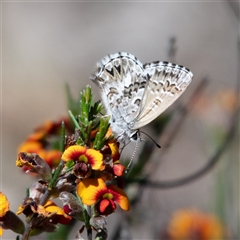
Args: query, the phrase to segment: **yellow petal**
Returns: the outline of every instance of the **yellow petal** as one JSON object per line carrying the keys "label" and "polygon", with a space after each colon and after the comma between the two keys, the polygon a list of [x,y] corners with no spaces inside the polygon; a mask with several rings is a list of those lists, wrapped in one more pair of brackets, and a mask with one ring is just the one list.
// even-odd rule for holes
{"label": "yellow petal", "polygon": [[98,178],[99,179],[95,178],[96,179],[85,179],[80,182],[77,187],[77,193],[81,199],[83,203],[90,206],[91,205],[95,204],[100,196],[102,196],[103,193],[107,191],[107,188],[105,183],[102,179]]}
{"label": "yellow petal", "polygon": [[7,213],[5,212],[9,211],[9,203],[6,196],[1,192],[0,193],[0,217],[2,217]]}
{"label": "yellow petal", "polygon": [[93,149],[89,149],[86,151],[86,155],[88,159],[90,164],[92,165],[92,169],[95,170],[99,170],[101,168],[102,171],[104,168],[102,170],[103,160],[103,155],[98,151]]}
{"label": "yellow petal", "polygon": [[81,155],[85,154],[86,150],[86,147],[81,146],[77,145],[73,145],[73,146],[68,147],[64,152],[62,156],[62,160],[66,162],[72,160],[73,160],[77,161]]}
{"label": "yellow petal", "polygon": [[128,211],[130,210],[130,205],[129,200],[126,194],[123,190],[112,184],[108,186],[108,191],[109,189],[110,193],[112,193],[114,197],[114,201],[116,201],[123,210]]}
{"label": "yellow petal", "polygon": [[114,143],[110,143],[108,144],[110,148],[112,153],[112,157],[114,161],[114,162],[119,159],[120,155],[119,151],[118,144],[117,142],[112,142]]}
{"label": "yellow petal", "polygon": [[57,215],[61,215],[65,217],[66,218],[72,219],[71,218],[71,217],[66,214],[63,210],[63,209],[57,206],[54,202],[50,201],[48,201],[44,206],[44,207],[48,213],[49,212],[56,213]]}

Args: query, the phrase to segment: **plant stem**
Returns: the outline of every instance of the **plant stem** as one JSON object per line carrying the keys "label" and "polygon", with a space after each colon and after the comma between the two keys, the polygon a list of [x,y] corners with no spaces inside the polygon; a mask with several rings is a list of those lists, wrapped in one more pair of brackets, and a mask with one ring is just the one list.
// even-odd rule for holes
{"label": "plant stem", "polygon": [[64,121],[62,121],[61,128],[62,129],[61,136],[61,149],[60,149],[62,153],[64,152],[65,148],[65,134],[66,130],[65,129],[65,125]]}
{"label": "plant stem", "polygon": [[30,233],[31,229],[31,224],[29,223],[27,223],[24,234],[23,235],[22,240],[28,240],[29,238]]}

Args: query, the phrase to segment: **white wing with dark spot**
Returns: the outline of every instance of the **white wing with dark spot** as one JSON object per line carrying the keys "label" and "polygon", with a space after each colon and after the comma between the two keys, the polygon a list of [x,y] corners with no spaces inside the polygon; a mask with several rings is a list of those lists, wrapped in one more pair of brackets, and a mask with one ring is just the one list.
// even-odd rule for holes
{"label": "white wing with dark spot", "polygon": [[107,114],[111,116],[111,127],[113,131],[120,140],[132,139],[139,129],[147,124],[156,118],[180,96],[191,82],[193,75],[187,68],[174,64],[166,62],[155,62],[143,65],[136,57],[131,54],[123,52],[119,52],[119,53],[108,55],[101,60],[97,65],[94,73],[91,78],[94,82],[98,84],[102,90],[102,97],[103,103],[107,111]]}
{"label": "white wing with dark spot", "polygon": [[153,120],[157,117],[171,105],[186,89],[190,83],[193,76],[192,72],[186,68],[182,66],[166,62],[156,62],[152,63],[143,65],[148,82],[148,84],[145,93],[143,97],[141,109],[140,113],[135,120],[134,129],[138,129],[147,124]]}

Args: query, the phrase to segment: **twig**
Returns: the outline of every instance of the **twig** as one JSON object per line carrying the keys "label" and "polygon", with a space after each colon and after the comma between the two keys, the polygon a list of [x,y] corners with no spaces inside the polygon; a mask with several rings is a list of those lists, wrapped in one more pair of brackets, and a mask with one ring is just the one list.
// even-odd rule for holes
{"label": "twig", "polygon": [[29,238],[30,233],[31,229],[31,222],[27,224],[26,227],[25,231],[22,237],[22,240],[28,240]]}

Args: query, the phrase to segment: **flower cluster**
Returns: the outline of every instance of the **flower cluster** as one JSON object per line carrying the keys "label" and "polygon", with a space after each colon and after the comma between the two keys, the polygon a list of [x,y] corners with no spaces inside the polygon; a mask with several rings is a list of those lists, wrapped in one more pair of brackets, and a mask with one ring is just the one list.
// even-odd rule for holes
{"label": "flower cluster", "polygon": [[[65,122],[70,126],[68,121],[52,123],[48,122],[36,130],[19,149],[16,165],[38,176],[39,180],[30,187],[26,196],[20,205],[16,214],[12,213],[16,219],[10,224],[8,220],[5,216],[9,209],[7,202],[3,196],[0,200],[0,223],[3,229],[11,229],[17,233],[22,234],[24,239],[28,239],[30,236],[37,235],[43,232],[54,232],[57,228],[57,224],[62,224],[66,225],[73,221],[73,217],[77,221],[83,222],[88,235],[92,235],[92,229],[97,231],[96,237],[107,238],[106,216],[113,213],[119,204],[121,209],[128,211],[130,207],[129,201],[127,196],[123,189],[123,176],[125,168],[120,162],[119,143],[114,138],[109,126],[109,118],[104,116],[98,116],[103,107],[99,102],[92,104],[92,97],[91,88],[87,87],[81,94],[80,109],[80,114],[74,116],[71,111],[69,113],[75,127],[75,131],[71,134],[66,135],[66,129],[71,131],[71,127],[65,127]],[[18,214],[24,214],[26,218],[26,225],[21,223],[17,229],[13,229],[8,224],[13,225],[19,220]],[[61,131],[61,144],[54,150],[49,147],[54,142]],[[53,201],[55,198],[59,198],[64,203],[62,207],[57,206]]]}
{"label": "flower cluster", "polygon": [[169,240],[185,239],[198,240],[226,239],[228,238],[226,230],[217,217],[211,214],[207,213],[200,212],[199,210],[193,209],[182,209],[177,211],[173,214],[172,218],[168,226],[167,231],[165,234],[164,239]]}
{"label": "flower cluster", "polygon": [[69,146],[64,152],[62,156],[62,160],[66,163],[65,166],[67,172],[70,167],[72,170],[72,172],[76,178],[80,180],[76,187],[76,191],[82,202],[84,205],[91,206],[95,204],[95,209],[99,214],[104,215],[108,215],[114,212],[116,208],[115,201],[124,210],[129,210],[129,204],[128,199],[126,195],[123,190],[115,185],[110,183],[123,175],[124,170],[124,166],[119,163],[119,158],[115,159],[120,154],[113,154],[114,152],[118,152],[118,145],[115,143],[107,143],[104,147],[102,151],[91,148],[87,148],[87,146],[83,146],[77,145]]}
{"label": "flower cluster", "polygon": [[[31,135],[27,137],[26,141],[21,144],[18,149],[18,152],[36,153],[37,154],[52,168],[53,168],[57,167],[61,159],[61,152],[59,148],[59,142],[58,140],[61,135],[61,127],[62,121],[64,121],[66,130],[70,133],[73,129],[73,128],[68,118],[64,118],[57,121],[48,121],[44,122],[41,126],[37,127]],[[25,172],[28,168],[24,167],[23,169]]]}

